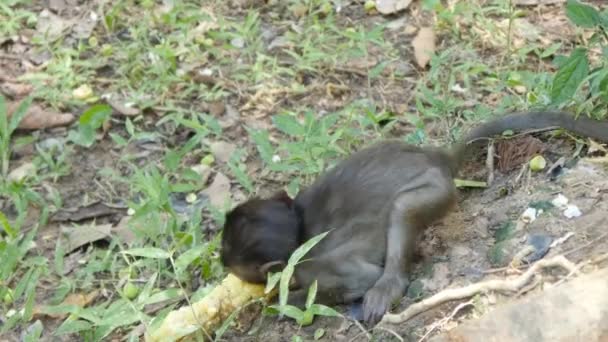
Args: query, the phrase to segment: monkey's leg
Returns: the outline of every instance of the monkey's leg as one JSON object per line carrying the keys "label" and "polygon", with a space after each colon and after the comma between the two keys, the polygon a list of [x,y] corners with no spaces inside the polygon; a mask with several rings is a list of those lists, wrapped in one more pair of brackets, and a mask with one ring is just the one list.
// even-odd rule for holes
{"label": "monkey's leg", "polygon": [[418,182],[413,182],[403,191],[398,195],[393,204],[389,216],[389,224],[387,234],[386,259],[384,271],[382,275],[370,290],[365,294],[363,307],[365,322],[377,323],[388,310],[392,302],[402,296],[408,284],[407,274],[409,270],[409,265],[417,240],[420,231],[434,215],[441,217],[453,201],[454,194],[453,189],[437,169],[429,169]]}

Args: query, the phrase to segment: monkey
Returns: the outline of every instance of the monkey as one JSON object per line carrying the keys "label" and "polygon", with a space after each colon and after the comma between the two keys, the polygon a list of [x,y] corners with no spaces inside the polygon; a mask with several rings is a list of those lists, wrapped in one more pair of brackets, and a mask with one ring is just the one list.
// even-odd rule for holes
{"label": "monkey", "polygon": [[332,305],[362,302],[362,320],[371,325],[378,323],[395,300],[402,298],[409,284],[410,263],[416,243],[423,229],[446,215],[456,202],[457,191],[453,181],[465,159],[469,146],[477,141],[489,139],[508,130],[519,131],[529,129],[551,130],[561,128],[576,134],[608,142],[608,121],[600,121],[585,117],[576,118],[569,113],[558,111],[540,111],[536,112],[517,112],[500,116],[473,129],[451,147],[424,147],[408,144],[397,139],[384,140],[355,152],[321,175],[292,199],[283,191],[265,199],[255,197],[238,205],[226,214],[221,241],[220,259],[226,269],[245,281],[255,283],[264,283],[268,273],[282,270],[293,251],[311,238],[325,232],[329,232],[305,257],[294,269],[294,290],[289,297],[290,303],[301,303],[310,284],[317,280],[318,302]]}

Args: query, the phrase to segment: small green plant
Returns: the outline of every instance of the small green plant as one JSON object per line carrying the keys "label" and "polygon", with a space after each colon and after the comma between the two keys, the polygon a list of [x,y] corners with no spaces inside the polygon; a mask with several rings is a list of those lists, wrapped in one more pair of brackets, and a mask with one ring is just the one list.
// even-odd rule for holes
{"label": "small green plant", "polygon": [[[567,105],[575,100],[575,96],[587,83],[588,87],[582,95],[583,101],[582,105],[586,105],[592,109],[599,109],[608,99],[608,11],[601,12],[589,5],[584,4],[576,0],[568,0],[566,7],[566,14],[573,24],[583,29],[594,29],[594,34],[588,41],[588,45],[575,48],[568,57],[561,57],[556,60],[559,69],[553,78],[551,94],[551,99],[554,105],[559,106]],[[600,47],[603,52],[599,59],[598,65],[592,68],[589,59],[590,50],[595,47]]]}
{"label": "small green plant", "polygon": [[308,294],[304,310],[292,305],[287,304],[289,293],[289,285],[296,266],[305,255],[326,236],[330,232],[325,232],[314,237],[309,240],[296,249],[292,254],[283,270],[270,275],[267,282],[266,291],[268,294],[279,282],[279,304],[269,306],[269,309],[274,310],[280,314],[294,319],[299,325],[303,326],[310,325],[313,321],[316,315],[337,317],[341,315],[338,312],[324,305],[314,303],[317,292],[317,281],[313,282],[309,288]]}
{"label": "small green plant", "polygon": [[105,122],[109,120],[112,112],[111,106],[99,104],[91,107],[80,116],[78,126],[78,131],[70,131],[68,138],[76,144],[87,148],[92,146],[96,138],[96,132]]}
{"label": "small green plant", "polygon": [[5,97],[0,93],[0,167],[2,174],[2,181],[6,180],[8,175],[11,150],[10,145],[12,135],[17,128],[19,124],[26,114],[32,101],[31,96],[22,101],[9,118],[8,108]]}

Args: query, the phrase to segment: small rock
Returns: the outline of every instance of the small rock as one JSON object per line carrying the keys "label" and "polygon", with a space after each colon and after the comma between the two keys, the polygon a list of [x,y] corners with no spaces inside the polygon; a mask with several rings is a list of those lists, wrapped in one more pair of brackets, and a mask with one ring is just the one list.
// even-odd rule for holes
{"label": "small rock", "polygon": [[537,209],[533,208],[527,208],[521,216],[521,220],[526,223],[530,223],[534,221],[537,217],[538,213]]}
{"label": "small rock", "polygon": [[582,215],[582,213],[579,208],[575,205],[571,204],[569,204],[563,213],[567,218],[573,218],[578,217]]}
{"label": "small rock", "polygon": [[240,49],[244,48],[245,44],[245,43],[244,39],[240,37],[233,38],[230,42],[233,47]]}
{"label": "small rock", "polygon": [[376,0],[376,9],[382,14],[389,14],[397,12],[407,8],[410,4],[412,0]]}
{"label": "small rock", "polygon": [[564,195],[560,194],[558,194],[552,201],[551,203],[556,207],[560,209],[566,209],[568,205],[569,200]]}
{"label": "small rock", "polygon": [[46,151],[54,150],[59,152],[63,151],[64,147],[64,140],[52,137],[43,140],[38,143],[38,147]]}

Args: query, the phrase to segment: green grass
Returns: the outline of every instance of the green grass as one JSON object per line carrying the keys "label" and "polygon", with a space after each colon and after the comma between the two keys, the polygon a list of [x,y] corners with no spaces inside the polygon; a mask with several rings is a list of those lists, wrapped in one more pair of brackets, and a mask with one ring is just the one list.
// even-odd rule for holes
{"label": "green grass", "polygon": [[[385,74],[387,67],[410,58],[405,39],[396,40],[385,24],[371,24],[364,19],[348,21],[328,8],[328,0],[293,0],[282,6],[233,13],[217,1],[202,7],[199,1],[176,1],[172,9],[161,11],[156,1],[106,1],[98,10],[102,21],[89,38],[72,45],[64,45],[64,36],[52,41],[38,35],[31,40],[37,49],[50,51],[52,58],[46,66],[21,78],[34,85],[33,100],[81,115],[57,145],[44,145],[38,135],[14,132],[27,104],[9,119],[4,98],[0,102],[0,148],[2,179],[0,183],[0,311],[7,313],[0,334],[29,327],[33,341],[42,327],[32,319],[34,307],[46,313],[66,314],[54,335],[75,334],[86,340],[100,340],[112,334],[127,335],[139,324],[154,325],[186,295],[191,301],[203,297],[224,273],[218,258],[220,229],[226,207],[214,208],[201,201],[186,205],[181,198],[208,187],[190,167],[202,162],[232,179],[232,190],[247,196],[260,193],[264,187],[286,187],[291,195],[351,151],[380,138],[401,134],[404,124],[413,129],[400,138],[416,144],[445,144],[461,135],[461,127],[510,109],[563,108],[601,118],[608,99],[608,73],[606,52],[608,15],[569,0],[566,12],[580,34],[574,45],[558,41],[547,47],[535,43],[516,48],[511,30],[497,25],[498,20],[524,18],[528,13],[499,0],[480,7],[475,0],[461,2],[449,9],[434,0],[423,1],[424,7],[436,14],[435,30],[443,42],[433,58],[429,70],[411,75]],[[98,155],[114,152],[114,162],[97,171],[82,192],[96,191],[107,201],[121,199],[129,207],[129,218],[119,225],[134,234],[126,241],[116,232],[105,243],[93,242],[81,248],[76,267],[65,269],[73,260],[61,231],[83,229],[103,222],[57,226],[46,232],[49,216],[67,205],[65,187],[80,174],[79,157],[92,153]],[[223,127],[224,121],[203,109],[213,101],[226,102],[240,113],[238,121],[260,115],[261,128],[250,124],[236,137],[237,151],[226,164],[210,158],[210,143],[220,140],[233,141],[234,127]],[[36,18],[29,1],[11,1],[0,5],[0,36],[17,34],[26,28],[35,28]],[[17,146],[34,140],[33,172],[19,182],[6,180],[15,165],[11,157]],[[116,116],[101,98],[108,93],[121,95],[143,113],[132,117]],[[412,83],[411,99],[400,112],[378,95],[384,88],[396,89]],[[103,294],[85,307],[62,303],[68,294],[99,292]],[[269,27],[285,29],[283,45],[268,52],[264,39]],[[364,78],[350,70],[349,62],[374,58],[380,62],[363,70]],[[94,101],[75,100],[71,92],[84,84],[94,89]],[[503,49],[479,46],[484,34],[501,37]],[[345,85],[345,99],[324,92],[328,83]],[[429,135],[428,123],[442,123],[442,134]],[[210,72],[215,85],[209,85],[196,79],[203,72]],[[54,248],[39,248],[46,233],[52,235]],[[340,109],[322,113],[322,101],[339,104]],[[257,95],[267,93],[249,109],[242,107]],[[307,15],[296,18],[297,5],[306,9]],[[251,172],[251,160],[260,160],[260,169]],[[588,40],[579,39],[583,31],[596,33]],[[152,146],[144,156],[137,154],[143,145]],[[307,310],[293,315],[301,324]],[[110,124],[109,132],[101,137],[100,132]]]}

